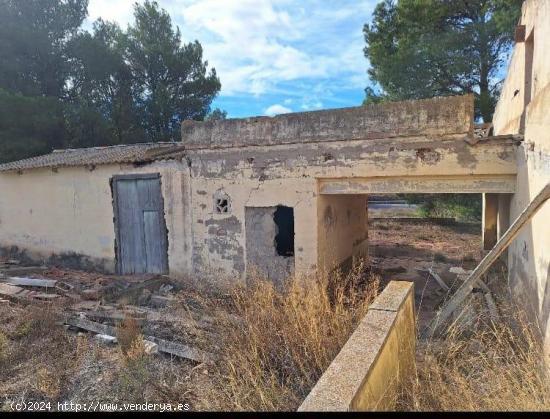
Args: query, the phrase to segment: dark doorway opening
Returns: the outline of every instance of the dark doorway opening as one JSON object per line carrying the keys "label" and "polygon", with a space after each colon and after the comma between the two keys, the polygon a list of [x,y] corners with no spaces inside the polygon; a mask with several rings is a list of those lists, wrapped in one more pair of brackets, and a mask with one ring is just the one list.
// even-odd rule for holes
{"label": "dark doorway opening", "polygon": [[277,232],[275,239],[276,250],[279,256],[294,256],[294,215],[293,208],[284,206],[277,206],[273,218],[277,228]]}

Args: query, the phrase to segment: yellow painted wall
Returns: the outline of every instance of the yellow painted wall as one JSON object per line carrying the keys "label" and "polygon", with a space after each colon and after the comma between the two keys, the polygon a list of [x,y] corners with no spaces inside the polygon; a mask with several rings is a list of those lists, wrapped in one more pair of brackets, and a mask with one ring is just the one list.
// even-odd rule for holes
{"label": "yellow painted wall", "polygon": [[[84,167],[26,170],[22,173],[0,172],[0,247],[16,246],[40,257],[71,252],[82,254],[112,270],[114,266],[114,225],[109,178],[118,173],[161,172],[169,243],[169,265],[171,273],[199,279],[205,275],[243,279],[246,268],[246,244],[245,208],[282,205],[294,207],[295,229],[295,272],[301,274],[317,268],[320,262],[340,263],[361,249],[366,237],[366,209],[361,217],[365,195],[329,197],[318,193],[320,181],[356,178],[383,179],[432,179],[447,175],[470,180],[472,175],[514,177],[516,172],[514,146],[509,143],[480,142],[474,146],[467,143],[472,127],[473,97],[468,96],[388,104],[377,107],[362,107],[265,118],[220,122],[191,123],[195,128],[183,130],[192,137],[182,139],[193,142],[182,161],[157,162],[139,167],[128,165],[98,165],[93,172]],[[231,213],[219,214],[214,211],[214,194],[225,192],[231,201]],[[328,203],[332,204],[336,215],[337,229],[324,229],[321,220]],[[385,131],[371,131],[384,125]],[[277,145],[274,140],[287,142]]]}
{"label": "yellow painted wall", "polygon": [[326,270],[330,270],[346,261],[351,256],[368,256],[368,250],[367,199],[367,195],[319,195],[317,202],[318,210],[318,254],[320,266]]}
{"label": "yellow painted wall", "polygon": [[84,167],[74,167],[60,168],[55,172],[50,169],[38,169],[26,171],[22,174],[12,173],[1,173],[0,178],[0,247],[16,246],[36,260],[46,259],[52,255],[62,255],[72,253],[83,255],[89,258],[91,262],[109,271],[115,270],[114,231],[112,197],[109,180],[114,174],[145,173],[160,172],[169,245],[169,263],[171,272],[180,273],[188,271],[190,256],[186,257],[186,251],[182,237],[189,234],[184,227],[182,191],[182,163],[166,162],[135,168],[130,165],[99,165],[93,172]]}
{"label": "yellow painted wall", "polygon": [[[405,300],[400,308],[395,314],[395,319],[375,362],[369,370],[364,382],[354,397],[351,403],[351,410],[358,411],[390,411],[395,409],[396,402],[400,394],[401,385],[414,374],[415,356],[416,330],[414,302],[414,293],[410,293]],[[374,310],[371,314],[382,318],[388,314]]]}
{"label": "yellow painted wall", "polygon": [[[228,179],[196,177],[192,179],[189,192],[192,205],[193,255],[193,266],[198,277],[209,276],[216,278],[227,276],[231,279],[243,279],[246,267],[246,244],[245,207],[270,207],[281,205],[294,207],[295,244],[295,270],[302,273],[316,268],[317,260],[317,235],[316,222],[317,214],[315,184],[315,179],[275,179],[262,181],[243,177],[233,177]],[[231,201],[231,212],[227,214],[216,214],[213,209],[213,195],[218,191],[222,191],[228,195]]]}

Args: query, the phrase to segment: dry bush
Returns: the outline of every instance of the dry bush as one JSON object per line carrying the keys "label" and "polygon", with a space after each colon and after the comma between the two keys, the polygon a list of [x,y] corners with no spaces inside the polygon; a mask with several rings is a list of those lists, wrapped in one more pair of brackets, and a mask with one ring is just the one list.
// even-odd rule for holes
{"label": "dry bush", "polygon": [[79,361],[76,350],[75,339],[67,334],[61,325],[62,323],[58,307],[50,303],[38,306],[28,305],[24,310],[18,307],[15,311],[16,315],[2,318],[10,323],[3,325],[6,331],[1,333],[6,339],[9,349],[0,369],[0,381],[5,385],[4,389],[19,389],[21,393],[34,400],[58,400],[63,397],[67,390],[73,369],[78,367]]}
{"label": "dry bush", "polygon": [[121,363],[119,373],[119,385],[117,390],[122,400],[142,400],[147,390],[147,384],[151,375],[149,370],[150,362],[149,356],[146,352],[144,339],[141,333],[141,329],[136,319],[127,315],[117,327],[117,337],[119,345],[121,358]]}
{"label": "dry bush", "polygon": [[459,323],[451,325],[443,339],[437,340],[433,339],[416,350],[421,356],[418,360],[416,375],[404,387],[403,399],[399,407],[400,410],[438,411],[529,411],[550,410],[550,384],[543,362],[543,350],[539,333],[526,319],[518,307],[497,324],[490,322],[480,316],[475,323],[474,328],[465,332]]}
{"label": "dry bush", "polygon": [[62,389],[62,378],[60,372],[44,367],[40,367],[37,371],[35,376],[36,380],[35,387],[38,392],[45,397],[49,399],[58,399],[61,393]]}
{"label": "dry bush", "polygon": [[35,307],[31,307],[19,321],[13,337],[17,339],[21,339],[23,338],[31,340],[39,339],[50,336],[52,332],[58,330],[59,312],[51,305],[44,305],[46,306]]}
{"label": "dry bush", "polygon": [[121,351],[125,357],[130,349],[136,349],[134,343],[141,338],[141,342],[144,343],[141,334],[141,329],[139,325],[137,320],[132,316],[126,315],[122,321],[118,324],[116,330],[117,338]]}
{"label": "dry bush", "polygon": [[379,279],[366,273],[363,263],[354,266],[349,274],[319,275],[315,277],[297,278],[287,282],[281,292],[269,281],[257,278],[249,282],[248,287],[238,287],[233,291],[232,296],[236,316],[224,316],[222,342],[223,351],[217,374],[222,377],[219,387],[209,402],[211,407],[223,403],[223,409],[242,410],[295,410],[344,344],[378,292]]}
{"label": "dry bush", "polygon": [[[147,356],[145,348],[145,343],[142,335],[137,335],[131,342],[129,346],[124,350],[123,349],[124,355],[124,359],[129,365],[141,362]],[[121,347],[122,350],[122,344]]]}

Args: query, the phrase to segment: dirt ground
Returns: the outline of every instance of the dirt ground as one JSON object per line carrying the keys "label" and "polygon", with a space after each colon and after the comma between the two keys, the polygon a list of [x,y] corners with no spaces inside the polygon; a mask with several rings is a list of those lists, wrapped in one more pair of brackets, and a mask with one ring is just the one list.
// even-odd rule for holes
{"label": "dirt ground", "polygon": [[433,317],[436,310],[448,294],[426,270],[431,269],[452,289],[461,283],[456,274],[449,272],[450,267],[460,267],[466,270],[474,269],[485,253],[481,250],[481,225],[473,223],[461,223],[447,220],[439,221],[417,218],[371,219],[369,223],[369,254],[372,265],[386,283],[391,280],[400,280],[413,281],[415,285],[415,294],[419,328],[422,329]]}

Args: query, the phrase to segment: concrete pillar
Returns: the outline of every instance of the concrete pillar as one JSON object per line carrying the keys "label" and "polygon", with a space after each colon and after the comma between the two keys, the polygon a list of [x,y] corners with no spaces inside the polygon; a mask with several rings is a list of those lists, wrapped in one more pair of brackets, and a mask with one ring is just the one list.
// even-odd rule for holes
{"label": "concrete pillar", "polygon": [[498,194],[498,215],[497,236],[499,240],[510,226],[510,210],[511,194]]}
{"label": "concrete pillar", "polygon": [[[498,211],[497,234],[498,241],[504,234],[510,226],[510,214],[511,194],[498,194]],[[500,259],[505,263],[507,263],[508,248],[501,254]]]}
{"label": "concrete pillar", "polygon": [[498,239],[498,215],[499,199],[497,194],[484,193],[483,196],[482,230],[482,235],[483,249],[490,250],[496,243]]}

